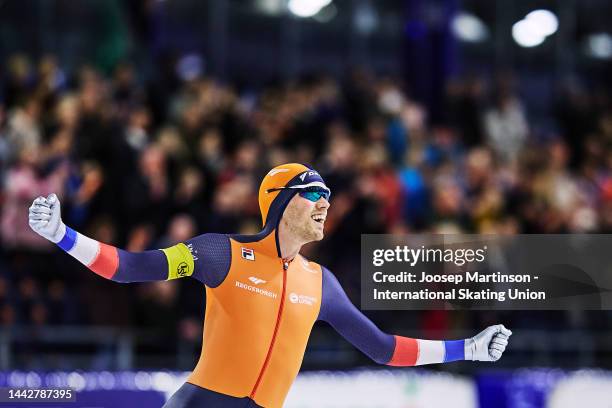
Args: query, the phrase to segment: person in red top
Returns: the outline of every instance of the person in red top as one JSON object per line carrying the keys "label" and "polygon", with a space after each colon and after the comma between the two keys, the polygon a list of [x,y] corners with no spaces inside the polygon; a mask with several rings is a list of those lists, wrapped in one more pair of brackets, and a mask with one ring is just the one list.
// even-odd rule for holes
{"label": "person in red top", "polygon": [[61,220],[60,202],[55,195],[35,199],[30,209],[30,226],[39,234],[55,243],[100,276],[119,282],[136,282],[174,279],[190,276],[205,284],[206,306],[202,352],[198,363],[186,382],[165,404],[164,408],[207,407],[281,407],[300,367],[311,330],[316,320],[327,321],[344,337],[377,363],[395,366],[410,366],[464,360],[497,361],[505,350],[511,332],[502,325],[491,326],[471,339],[441,341],[416,339],[384,333],[352,304],[334,276],[328,269],[299,255],[302,245],[322,239],[331,192],[317,171],[301,164],[291,163],[275,167],[264,178],[258,191],[263,228],[260,233],[253,235],[204,234],[166,249],[132,253],[92,240],[66,226]]}

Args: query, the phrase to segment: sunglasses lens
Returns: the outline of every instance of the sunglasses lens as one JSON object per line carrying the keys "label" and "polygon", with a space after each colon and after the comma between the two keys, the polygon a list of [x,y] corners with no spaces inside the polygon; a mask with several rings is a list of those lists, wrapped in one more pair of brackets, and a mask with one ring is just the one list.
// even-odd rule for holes
{"label": "sunglasses lens", "polygon": [[319,189],[315,190],[308,190],[300,191],[300,196],[313,202],[317,202],[322,196],[325,200],[329,200],[330,195],[328,191],[323,189]]}

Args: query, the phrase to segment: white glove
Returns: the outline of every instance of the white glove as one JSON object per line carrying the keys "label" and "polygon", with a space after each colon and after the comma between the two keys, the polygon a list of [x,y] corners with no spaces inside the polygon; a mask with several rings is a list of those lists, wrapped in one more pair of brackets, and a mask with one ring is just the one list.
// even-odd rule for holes
{"label": "white glove", "polygon": [[59,243],[64,236],[66,229],[65,225],[61,219],[61,212],[59,198],[54,194],[50,194],[47,198],[40,196],[34,200],[29,210],[29,225],[34,231],[43,237],[55,243]]}
{"label": "white glove", "polygon": [[513,333],[501,324],[498,325],[490,326],[472,338],[465,340],[465,360],[482,361],[497,361],[502,355],[508,343],[508,338]]}

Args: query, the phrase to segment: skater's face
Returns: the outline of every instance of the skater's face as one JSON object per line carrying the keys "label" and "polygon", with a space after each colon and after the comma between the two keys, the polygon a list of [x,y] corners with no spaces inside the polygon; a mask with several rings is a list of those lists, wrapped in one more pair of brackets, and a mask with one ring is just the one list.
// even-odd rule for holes
{"label": "skater's face", "polygon": [[324,236],[324,225],[330,204],[323,196],[314,202],[297,194],[289,202],[283,214],[281,221],[290,233],[294,234],[298,238],[305,243],[315,241],[320,241]]}

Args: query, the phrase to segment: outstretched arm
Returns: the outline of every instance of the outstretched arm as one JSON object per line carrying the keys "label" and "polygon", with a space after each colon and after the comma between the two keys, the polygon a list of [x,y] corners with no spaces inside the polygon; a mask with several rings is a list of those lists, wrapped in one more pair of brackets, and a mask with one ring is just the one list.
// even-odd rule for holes
{"label": "outstretched arm", "polygon": [[65,225],[61,219],[60,201],[54,193],[46,197],[37,197],[29,210],[29,225],[35,232],[56,244],[91,270],[104,278],[119,282],[138,282],[167,280],[191,276],[212,287],[221,283],[229,267],[229,242],[226,236],[218,234],[205,234],[188,241],[165,249],[140,252],[128,252],[89,238]]}
{"label": "outstretched arm", "polygon": [[319,319],[328,322],[345,338],[377,363],[395,366],[409,366],[447,362],[461,360],[498,361],[505,349],[511,332],[502,325],[491,326],[472,338],[464,340],[450,340],[440,341],[416,339],[384,333],[352,304],[346,294],[333,274],[323,267],[323,275],[322,302]]}

